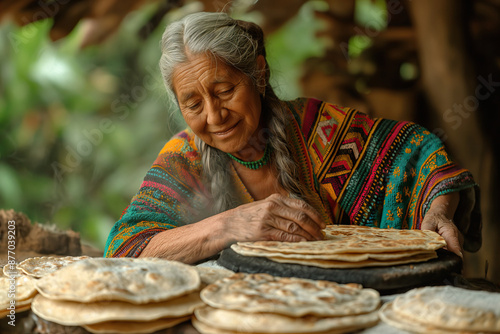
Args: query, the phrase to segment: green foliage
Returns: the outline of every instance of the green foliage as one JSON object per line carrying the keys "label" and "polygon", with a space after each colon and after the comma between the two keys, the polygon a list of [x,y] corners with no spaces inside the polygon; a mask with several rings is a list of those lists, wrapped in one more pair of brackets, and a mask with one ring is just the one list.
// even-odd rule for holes
{"label": "green foliage", "polygon": [[372,41],[371,37],[378,32],[384,30],[387,26],[388,15],[385,0],[359,0],[356,2],[355,15],[355,20],[358,25],[364,28],[356,28],[357,35],[350,38],[349,43],[349,58],[355,58],[360,56],[362,52],[372,46]]}
{"label": "green foliage", "polygon": [[145,42],[138,39],[135,33],[144,21],[144,10],[131,16],[113,39],[101,46],[80,50],[78,46],[81,30],[77,29],[61,42],[53,43],[48,40],[49,20],[19,28],[7,23],[0,27],[0,51],[3,61],[0,65],[0,207],[25,212],[33,221],[54,222],[61,228],[71,228],[81,233],[84,239],[102,248],[111,227],[139,187],[142,178],[166,140],[182,127],[182,123],[168,117],[170,107],[164,96],[163,85],[156,65],[159,58],[158,42],[162,31],[157,31]]}
{"label": "green foliage", "polygon": [[293,99],[300,96],[300,89],[298,83],[302,70],[302,64],[304,60],[308,58],[321,56],[324,52],[325,45],[315,37],[315,33],[322,28],[322,23],[315,19],[313,12],[316,10],[325,10],[325,1],[309,1],[303,5],[297,16],[288,22],[280,29],[272,35],[268,37],[267,42],[268,61],[271,69],[271,81],[281,99]]}
{"label": "green foliage", "polygon": [[[5,23],[0,26],[0,162],[0,208],[22,211],[34,221],[54,223],[63,229],[70,228],[81,233],[83,239],[102,248],[111,228],[140,186],[142,179],[166,141],[185,126],[179,115],[167,99],[157,65],[160,56],[159,43],[163,29],[169,18],[146,40],[139,39],[137,33],[151,12],[152,7],[147,7],[128,16],[116,35],[102,45],[79,49],[82,31],[80,26],[63,40],[53,43],[47,38],[52,22],[48,20],[21,28]],[[321,54],[323,48],[314,40],[314,31],[319,26],[312,18],[312,9],[322,2],[314,2],[303,9],[298,16],[268,40],[268,47],[276,85],[287,88],[280,91],[287,97],[299,96],[298,85],[293,85],[300,73],[300,64],[305,58]]]}

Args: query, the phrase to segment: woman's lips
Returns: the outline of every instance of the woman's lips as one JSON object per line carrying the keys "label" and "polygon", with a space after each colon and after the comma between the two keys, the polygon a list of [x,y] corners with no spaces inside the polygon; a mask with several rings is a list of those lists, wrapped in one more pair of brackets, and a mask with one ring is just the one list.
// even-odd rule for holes
{"label": "woman's lips", "polygon": [[236,127],[239,123],[238,121],[236,124],[229,128],[225,130],[217,132],[213,132],[211,133],[217,136],[223,137],[228,135],[232,133],[232,132]]}

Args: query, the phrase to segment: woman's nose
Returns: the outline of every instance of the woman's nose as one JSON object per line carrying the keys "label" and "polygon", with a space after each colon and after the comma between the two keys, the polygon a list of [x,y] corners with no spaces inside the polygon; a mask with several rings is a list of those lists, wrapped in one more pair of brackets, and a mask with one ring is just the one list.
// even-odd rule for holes
{"label": "woman's nose", "polygon": [[221,104],[216,100],[209,102],[207,107],[207,123],[211,125],[216,125],[224,123],[224,121],[227,115],[227,110],[221,106]]}

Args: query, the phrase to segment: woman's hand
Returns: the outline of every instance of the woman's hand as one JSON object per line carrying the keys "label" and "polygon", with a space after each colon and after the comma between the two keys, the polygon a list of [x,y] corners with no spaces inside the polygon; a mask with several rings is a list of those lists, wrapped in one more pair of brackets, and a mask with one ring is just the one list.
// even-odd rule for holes
{"label": "woman's hand", "polygon": [[326,227],[317,211],[304,201],[290,198],[277,194],[273,194],[266,199],[246,204],[225,212],[223,221],[224,229],[230,242],[241,241],[255,241],[264,240],[287,241],[291,242],[320,240],[324,239],[321,230]]}
{"label": "woman's hand", "polygon": [[464,239],[462,234],[458,229],[452,219],[457,207],[459,199],[459,194],[455,192],[437,197],[431,204],[431,206],[425,215],[421,225],[421,229],[435,231],[444,238],[447,244],[446,249],[458,255],[463,258],[463,245]]}
{"label": "woman's hand", "polygon": [[265,199],[244,205],[207,218],[199,222],[178,227],[158,233],[151,240],[142,252],[140,257],[157,257],[189,263],[194,263],[211,256],[219,252],[230,244],[239,241],[252,241],[267,240],[290,241],[319,240],[324,238],[320,230],[326,226],[322,221],[319,214],[309,205],[303,201],[276,194]]}

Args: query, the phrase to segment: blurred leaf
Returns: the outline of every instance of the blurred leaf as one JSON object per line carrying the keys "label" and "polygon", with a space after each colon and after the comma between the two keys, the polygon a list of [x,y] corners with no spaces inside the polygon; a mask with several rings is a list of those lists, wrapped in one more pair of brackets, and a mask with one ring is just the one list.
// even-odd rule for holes
{"label": "blurred leaf", "polygon": [[320,10],[324,9],[324,1],[309,1],[303,5],[297,16],[272,35],[267,38],[267,44],[268,60],[271,71],[271,83],[276,89],[278,95],[284,99],[293,99],[301,96],[298,81],[302,71],[301,66],[302,62],[309,57],[320,56],[324,53],[325,47],[324,42],[317,38],[314,34],[321,28],[321,24],[314,16],[314,10]]}
{"label": "blurred leaf", "polygon": [[20,206],[22,200],[22,196],[21,189],[18,177],[15,170],[6,164],[0,163],[0,196],[1,202],[3,207],[10,208],[14,208]]}
{"label": "blurred leaf", "polygon": [[360,25],[365,27],[365,29],[370,30],[379,31],[385,29],[387,26],[387,9],[385,0],[357,0],[355,10],[355,21]]}

